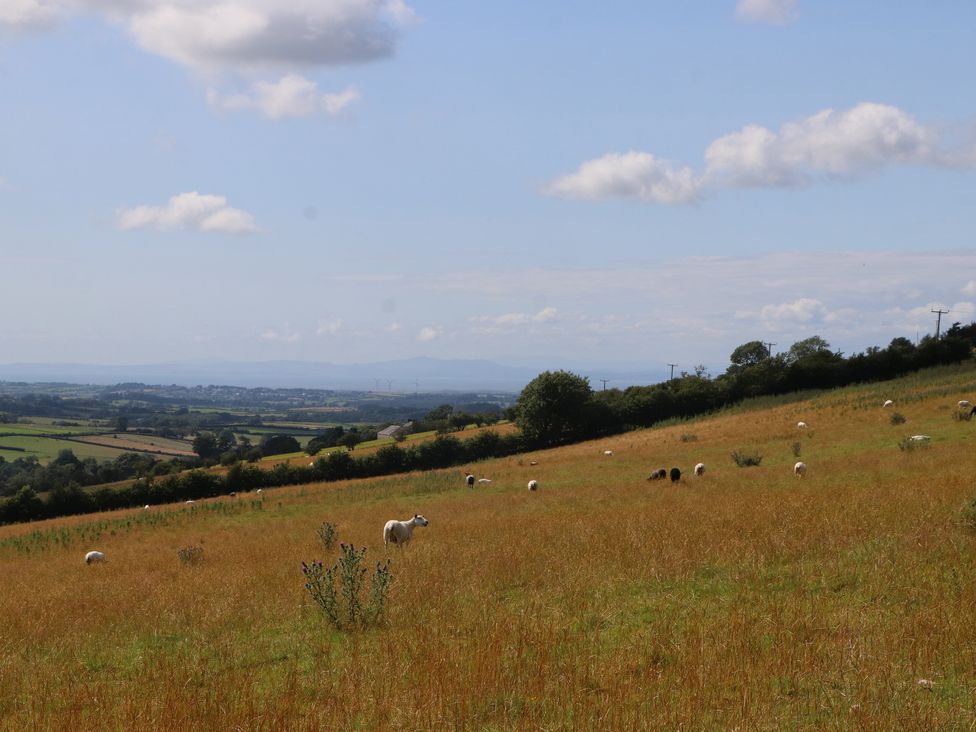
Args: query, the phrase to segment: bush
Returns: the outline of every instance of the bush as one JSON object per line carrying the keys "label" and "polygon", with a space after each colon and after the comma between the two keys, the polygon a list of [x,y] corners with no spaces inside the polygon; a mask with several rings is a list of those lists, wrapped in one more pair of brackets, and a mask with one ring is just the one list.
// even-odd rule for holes
{"label": "bush", "polygon": [[763,456],[758,453],[747,453],[736,450],[731,453],[732,459],[738,467],[759,466]]}
{"label": "bush", "polygon": [[901,414],[897,412],[894,412],[889,419],[889,423],[892,425],[899,425],[903,424],[907,421],[905,417]]}
{"label": "bush", "polygon": [[334,546],[337,536],[337,525],[327,522],[323,522],[317,531],[320,539],[325,549],[328,550]]}

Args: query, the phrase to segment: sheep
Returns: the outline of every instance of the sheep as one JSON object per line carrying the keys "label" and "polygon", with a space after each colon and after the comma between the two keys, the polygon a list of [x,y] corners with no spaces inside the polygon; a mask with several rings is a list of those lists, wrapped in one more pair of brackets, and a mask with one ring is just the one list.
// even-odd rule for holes
{"label": "sheep", "polygon": [[972,406],[971,405],[970,401],[966,400],[960,400],[958,403],[958,407],[961,409],[968,409]]}
{"label": "sheep", "polygon": [[259,488],[255,491],[257,495],[258,494],[261,494],[263,491],[263,489]]}
{"label": "sheep", "polygon": [[427,526],[429,522],[425,517],[419,514],[415,514],[413,518],[405,521],[393,520],[387,521],[383,531],[384,545],[387,546],[391,543],[402,546],[410,541],[412,537],[413,528],[416,526]]}
{"label": "sheep", "polygon": [[190,500],[186,500],[185,503],[187,505],[193,504],[196,502],[192,499],[188,499]]}
{"label": "sheep", "polygon": [[894,402],[889,399],[884,402],[883,407],[886,408],[892,407],[894,406]]}
{"label": "sheep", "polygon": [[475,483],[475,479],[474,475],[470,474],[467,474],[465,478],[466,483],[468,487],[473,487]]}
{"label": "sheep", "polygon": [[806,422],[802,421],[799,421],[796,426],[797,426],[797,429],[807,429],[808,426]]}
{"label": "sheep", "polygon": [[527,487],[529,491],[536,491],[538,488],[538,481],[534,479],[528,482]]}
{"label": "sheep", "polygon": [[606,450],[602,453],[606,456],[613,456],[614,453],[613,450]]}
{"label": "sheep", "polygon": [[534,461],[530,461],[530,466],[534,466],[538,465],[538,462],[533,460]]}
{"label": "sheep", "polygon": [[482,478],[477,481],[480,484],[489,484],[492,482],[491,479],[486,478]]}
{"label": "sheep", "polygon": [[652,472],[646,480],[658,480],[663,479],[667,476],[667,472],[665,468],[661,468]]}
{"label": "sheep", "polygon": [[928,441],[931,439],[928,435],[914,435],[910,437],[910,440],[920,442]]}
{"label": "sheep", "polygon": [[149,506],[151,505],[147,504],[143,507],[143,511],[149,511],[151,507]]}
{"label": "sheep", "polygon": [[805,475],[807,468],[806,464],[801,461],[796,463],[795,464],[793,470],[795,476],[801,478]]}
{"label": "sheep", "polygon": [[695,476],[702,476],[705,471],[705,467],[704,463],[699,463],[695,465],[693,472]]}
{"label": "sheep", "polygon": [[88,551],[85,556],[85,560],[86,564],[100,563],[107,561],[104,553],[100,551]]}
{"label": "sheep", "polygon": [[679,482],[681,478],[681,472],[679,468],[675,467],[670,470],[670,479],[672,483]]}

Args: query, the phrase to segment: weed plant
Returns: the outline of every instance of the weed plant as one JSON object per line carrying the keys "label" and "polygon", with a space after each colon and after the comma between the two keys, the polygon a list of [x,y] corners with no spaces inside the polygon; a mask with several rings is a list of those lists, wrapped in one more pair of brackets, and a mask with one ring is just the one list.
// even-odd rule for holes
{"label": "weed plant", "polygon": [[183,565],[195,565],[199,563],[203,560],[204,550],[202,546],[189,545],[179,549],[177,553],[180,561]]}
{"label": "weed plant", "polygon": [[738,467],[742,467],[759,466],[762,460],[762,455],[757,452],[747,453],[743,451],[733,450],[731,454],[732,459]]}
{"label": "weed plant", "polygon": [[334,547],[337,539],[337,525],[327,522],[323,522],[317,530],[318,535],[325,549],[330,550]]}
{"label": "weed plant", "polygon": [[889,419],[889,423],[896,426],[903,424],[908,420],[900,413],[894,412]]}
{"label": "weed plant", "polygon": [[389,559],[377,563],[370,582],[369,594],[364,607],[362,597],[365,579],[368,571],[364,565],[366,548],[357,549],[353,544],[340,543],[340,556],[335,564],[326,569],[322,561],[302,562],[302,571],[305,578],[305,588],[333,626],[340,631],[360,630],[378,624],[384,617],[389,590],[393,580]]}

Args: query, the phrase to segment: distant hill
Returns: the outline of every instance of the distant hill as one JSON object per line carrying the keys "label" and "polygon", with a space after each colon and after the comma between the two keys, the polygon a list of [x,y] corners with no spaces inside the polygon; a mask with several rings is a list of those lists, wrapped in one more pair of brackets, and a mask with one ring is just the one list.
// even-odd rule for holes
{"label": "distant hill", "polygon": [[[249,362],[212,361],[125,365],[24,363],[0,364],[0,380],[7,381],[75,383],[107,385],[129,382],[191,386],[217,384],[247,387],[289,388],[301,387],[329,389],[406,392],[419,391],[519,391],[545,367],[503,365],[489,360],[459,359],[409,358],[389,361],[354,364],[337,364],[326,362],[286,361]],[[661,379],[649,371],[642,373],[630,364],[622,364],[615,372],[609,364],[603,364],[590,375],[580,368],[575,371],[591,377],[591,386],[601,388],[600,379],[610,379],[613,386],[653,383]]]}

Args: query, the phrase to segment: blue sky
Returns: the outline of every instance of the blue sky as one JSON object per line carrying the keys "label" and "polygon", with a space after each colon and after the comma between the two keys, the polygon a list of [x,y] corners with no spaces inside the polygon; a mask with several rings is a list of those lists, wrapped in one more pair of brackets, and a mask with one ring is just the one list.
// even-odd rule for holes
{"label": "blue sky", "polygon": [[976,6],[969,2],[887,3],[793,0],[715,0],[709,3],[623,2],[461,3],[387,0],[0,0],[0,251],[7,266],[0,296],[0,362],[138,363],[202,359],[370,361],[416,356],[480,358],[550,367],[573,363],[619,361],[724,368],[732,348],[753,338],[788,344],[817,333],[847,353],[934,329],[933,307],[951,308],[947,321],[976,319],[976,205]]}

